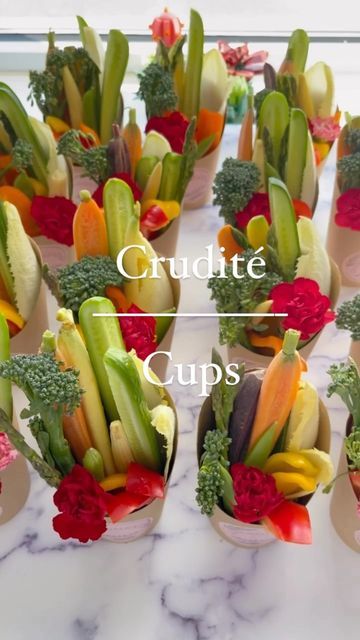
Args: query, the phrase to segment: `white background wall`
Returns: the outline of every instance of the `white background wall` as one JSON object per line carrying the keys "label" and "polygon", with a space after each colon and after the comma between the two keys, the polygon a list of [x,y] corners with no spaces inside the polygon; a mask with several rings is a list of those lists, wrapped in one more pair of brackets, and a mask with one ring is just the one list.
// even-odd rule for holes
{"label": "white background wall", "polygon": [[[190,7],[198,9],[203,15],[206,31],[210,33],[287,32],[296,27],[301,26],[313,32],[360,32],[360,3],[356,0],[342,0],[336,3],[328,0],[173,0],[168,6],[186,22]],[[50,26],[59,30],[73,30],[77,27],[74,17],[78,12],[100,30],[114,26],[128,32],[147,32],[147,28],[153,17],[162,11],[165,2],[149,2],[149,0],[36,0],[32,3],[27,0],[0,0],[0,31],[12,30],[26,32],[46,30]]]}

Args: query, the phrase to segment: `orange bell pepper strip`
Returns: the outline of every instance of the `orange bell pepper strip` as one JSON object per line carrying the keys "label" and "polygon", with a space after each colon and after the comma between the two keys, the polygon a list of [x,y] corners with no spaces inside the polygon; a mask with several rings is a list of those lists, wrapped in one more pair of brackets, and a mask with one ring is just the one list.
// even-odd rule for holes
{"label": "orange bell pepper strip", "polygon": [[233,232],[233,227],[229,224],[222,226],[217,235],[218,245],[220,249],[222,247],[226,250],[221,253],[225,258],[226,262],[230,262],[232,257],[237,254],[242,253],[243,249],[236,241]]}
{"label": "orange bell pepper strip", "polygon": [[130,306],[130,304],[127,300],[124,294],[120,288],[112,285],[108,285],[105,290],[106,297],[110,299],[114,306],[117,312],[127,312]]}
{"label": "orange bell pepper strip", "polygon": [[212,111],[203,108],[199,110],[195,135],[196,142],[198,143],[214,134],[214,139],[207,153],[209,153],[217,147],[221,141],[224,125],[224,116],[220,113]]}

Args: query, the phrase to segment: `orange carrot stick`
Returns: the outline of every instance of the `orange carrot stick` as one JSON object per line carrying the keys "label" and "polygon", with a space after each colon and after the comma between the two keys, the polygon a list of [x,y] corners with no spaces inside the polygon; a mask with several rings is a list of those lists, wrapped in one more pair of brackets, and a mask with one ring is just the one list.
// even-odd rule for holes
{"label": "orange carrot stick", "polygon": [[207,152],[208,153],[216,148],[220,144],[224,126],[224,116],[220,113],[201,108],[198,114],[196,131],[195,136],[196,140],[198,143],[212,135],[214,135],[214,139],[210,147]]}
{"label": "orange carrot stick", "polygon": [[108,255],[108,246],[106,226],[103,212],[92,198],[88,191],[84,190],[80,192],[81,201],[74,216],[73,225],[73,232],[75,251],[78,260],[85,256],[89,256]]}
{"label": "orange carrot stick", "polygon": [[131,175],[134,179],[137,164],[141,157],[142,153],[142,138],[141,131],[139,127],[136,122],[136,109],[129,109],[129,119],[128,123],[124,128],[122,134],[123,138],[127,145],[129,153],[131,169]]}
{"label": "orange carrot stick", "polygon": [[246,161],[251,161],[253,154],[253,134],[254,114],[252,106],[249,106],[244,116],[239,135],[237,157],[239,160]]}
{"label": "orange carrot stick", "polygon": [[232,257],[237,254],[242,252],[244,250],[242,248],[236,241],[233,234],[233,227],[229,224],[222,227],[219,231],[217,237],[219,248],[224,247],[225,251],[221,254],[225,257],[226,262],[230,262]]}
{"label": "orange carrot stick", "polygon": [[117,312],[121,311],[126,312],[130,305],[121,289],[118,287],[112,285],[108,285],[105,290],[106,297],[110,299],[114,306]]}
{"label": "orange carrot stick", "polygon": [[63,415],[63,425],[64,435],[76,460],[81,464],[86,451],[93,446],[91,441],[82,409],[79,406],[72,415]]}

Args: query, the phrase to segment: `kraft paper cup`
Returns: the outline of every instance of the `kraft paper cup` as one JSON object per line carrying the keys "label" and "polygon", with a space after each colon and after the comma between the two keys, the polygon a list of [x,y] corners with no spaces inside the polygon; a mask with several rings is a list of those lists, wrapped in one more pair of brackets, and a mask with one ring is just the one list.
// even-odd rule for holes
{"label": "kraft paper cup", "polygon": [[[264,349],[260,350],[264,353],[254,352],[241,345],[238,345],[234,347],[227,346],[228,357],[228,361],[236,363],[243,362],[248,365],[262,368],[266,368],[270,363],[273,357],[270,353],[270,350]],[[333,260],[330,257],[331,269],[331,288],[329,297],[333,308],[335,307],[340,293],[341,282],[339,269]],[[308,342],[303,346],[298,349],[302,357],[306,360],[309,358],[322,332],[321,330]]]}
{"label": "kraft paper cup", "polygon": [[156,498],[149,504],[128,515],[117,523],[113,523],[107,518],[107,530],[101,539],[106,540],[111,542],[124,543],[132,542],[150,533],[157,524],[162,514],[172,471],[176,455],[178,436],[178,425],[177,416],[174,404],[169,394],[165,391],[167,402],[173,409],[175,413],[175,430],[174,447],[165,489],[165,494],[163,499]]}
{"label": "kraft paper cup", "polygon": [[[348,463],[344,447],[342,447],[337,472],[337,477],[332,490],[332,494],[330,506],[330,517],[334,528],[343,542],[355,552],[360,553],[360,515],[358,511],[359,502],[351,483],[348,471]],[[352,418],[350,416],[347,422],[346,433],[349,434],[352,426]]]}
{"label": "kraft paper cup", "polygon": [[[212,515],[209,519],[211,525],[221,538],[237,547],[246,548],[260,548],[278,540],[263,524],[252,524],[244,523],[232,517],[225,512],[218,506],[216,506]],[[197,454],[199,463],[202,454],[204,438],[207,431],[214,426],[214,417],[211,405],[211,397],[207,397],[201,409],[198,423],[197,444]],[[315,447],[328,453],[330,449],[330,424],[327,412],[324,404],[320,399],[320,408],[319,431],[317,440]],[[308,503],[312,496],[312,494],[302,499],[302,504]]]}
{"label": "kraft paper cup", "polygon": [[[46,299],[46,289],[43,281],[41,281],[40,290],[31,315],[29,319],[22,330],[10,340],[11,354],[27,353],[37,353],[41,343],[42,335],[48,327],[48,317]],[[42,261],[40,252],[38,247],[34,241],[30,239],[40,267],[42,268]]]}
{"label": "kraft paper cup", "polygon": [[169,257],[173,257],[176,255],[176,251],[179,233],[180,225],[180,219],[182,212],[180,209],[179,216],[170,223],[165,231],[152,241],[151,239],[151,244],[155,251],[159,254],[167,258]]}
{"label": "kraft paper cup", "polygon": [[73,244],[71,247],[57,242],[57,241],[49,239],[44,236],[37,236],[35,240],[41,252],[43,262],[49,265],[53,269],[61,268],[71,263],[75,260],[75,250]]}
{"label": "kraft paper cup", "polygon": [[208,154],[196,161],[193,175],[189,183],[184,197],[183,204],[184,209],[189,210],[200,208],[207,204],[211,200],[212,192],[212,187],[218,164],[221,142],[220,142],[215,149]]}
{"label": "kraft paper cup", "polygon": [[91,194],[95,191],[98,186],[98,184],[94,181],[88,177],[82,175],[83,171],[82,167],[71,165],[72,181],[72,199],[75,204],[80,204],[80,197],[79,195],[81,190],[88,190]]}
{"label": "kraft paper cup", "polygon": [[[22,509],[26,502],[30,491],[30,474],[24,457],[19,452],[17,458],[4,470],[0,472],[0,482],[2,486],[0,497],[0,526],[6,523],[16,516],[18,512]],[[18,429],[16,417],[14,414],[13,425]]]}
{"label": "kraft paper cup", "polygon": [[[153,357],[151,362],[150,367],[162,382],[164,380],[168,363],[169,361],[167,357],[159,354]],[[170,352],[175,328],[176,317],[174,317],[168,330],[155,351],[161,351]],[[168,276],[170,281],[174,299],[174,305],[177,311],[179,306],[181,289],[180,286],[180,281],[171,277],[169,271],[169,266],[166,261],[163,266]]]}
{"label": "kraft paper cup", "polygon": [[360,287],[360,231],[353,230],[349,228],[341,227],[335,223],[336,209],[336,203],[337,199],[340,195],[340,191],[336,180],[335,184],[326,244],[326,249],[329,255],[339,267],[341,274],[341,278],[343,286],[356,287]]}

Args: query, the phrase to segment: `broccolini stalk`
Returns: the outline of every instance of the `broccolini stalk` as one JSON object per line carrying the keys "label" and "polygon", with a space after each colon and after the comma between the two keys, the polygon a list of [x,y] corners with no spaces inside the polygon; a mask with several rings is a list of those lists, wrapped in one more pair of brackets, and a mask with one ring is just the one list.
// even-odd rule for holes
{"label": "broccolini stalk", "polygon": [[348,301],[343,302],[337,311],[336,320],[335,320],[337,328],[350,331],[352,340],[356,341],[360,341],[360,294],[357,294],[355,297]]}
{"label": "broccolini stalk", "polygon": [[24,171],[31,166],[33,154],[31,145],[25,140],[17,139],[11,151],[11,159],[9,163],[0,171],[0,180],[10,169],[14,169],[20,173]]}
{"label": "broccolini stalk", "polygon": [[35,355],[16,355],[4,362],[0,363],[0,377],[8,379],[18,386],[25,394],[29,402],[28,408],[23,410],[20,415],[23,418],[40,417],[49,437],[49,450],[58,470],[65,476],[69,472],[74,464],[74,460],[68,443],[63,434],[62,419],[64,414],[72,414],[76,407],[80,405],[82,391],[78,383],[78,373],[73,370],[62,371],[60,365],[54,358],[52,354],[46,353],[42,353]]}
{"label": "broccolini stalk", "polygon": [[246,206],[253,195],[258,189],[260,185],[260,172],[255,163],[247,161],[242,161],[228,157],[223,163],[221,171],[216,174],[213,187],[215,197],[213,201],[214,205],[220,205],[219,215],[224,217],[226,223],[236,226],[235,214]]}
{"label": "broccolini stalk", "polygon": [[328,372],[332,380],[328,387],[328,397],[331,397],[335,393],[340,397],[346,406],[349,412],[353,416],[354,429],[360,429],[360,374],[357,366],[353,359],[349,356],[348,364],[344,363],[336,364],[332,364]]}
{"label": "broccolini stalk", "polygon": [[69,159],[73,163],[82,167],[84,176],[87,176],[98,183],[104,182],[109,176],[111,172],[108,160],[108,151],[107,146],[103,145],[84,148],[81,141],[92,142],[92,136],[71,128],[59,139],[57,151],[59,155],[63,155]]}
{"label": "broccolini stalk", "polygon": [[152,62],[138,75],[139,81],[139,87],[136,96],[145,102],[146,114],[148,119],[154,116],[162,116],[165,112],[172,111],[176,108],[177,102],[177,97],[174,89],[174,85],[172,73],[157,62]]}
{"label": "broccolini stalk", "polygon": [[41,458],[26,442],[23,436],[15,428],[11,423],[4,411],[0,408],[0,430],[6,433],[13,447],[19,451],[29,462],[41,477],[52,487],[56,487],[60,484],[62,477],[60,473]]}
{"label": "broccolini stalk", "polygon": [[94,296],[101,296],[105,295],[105,288],[110,285],[120,287],[124,284],[124,279],[119,272],[115,263],[109,256],[84,256],[81,260],[53,271],[45,264],[43,268],[43,277],[51,292],[57,300],[59,305],[72,310],[73,314],[77,317],[81,304],[86,300]]}

